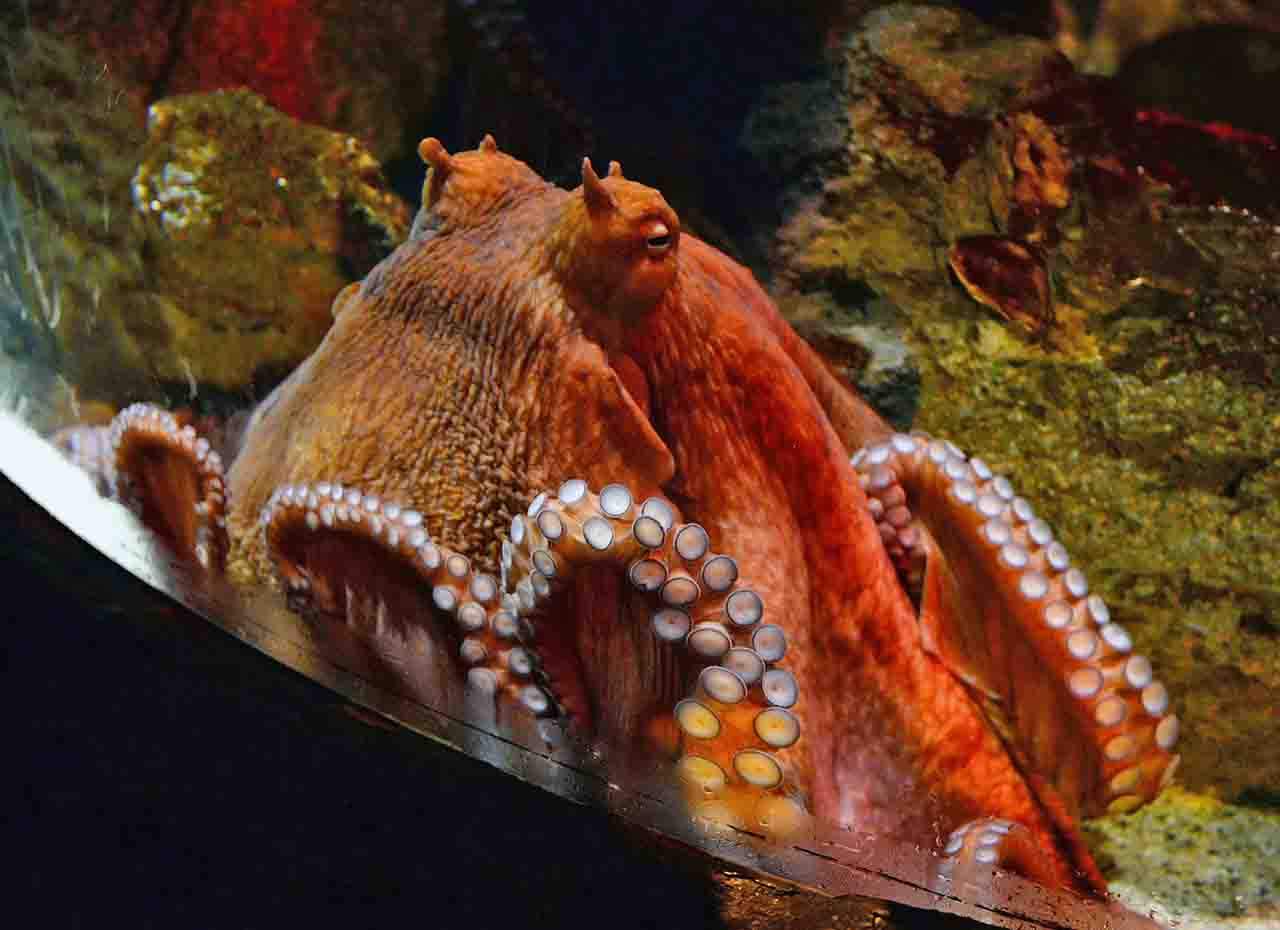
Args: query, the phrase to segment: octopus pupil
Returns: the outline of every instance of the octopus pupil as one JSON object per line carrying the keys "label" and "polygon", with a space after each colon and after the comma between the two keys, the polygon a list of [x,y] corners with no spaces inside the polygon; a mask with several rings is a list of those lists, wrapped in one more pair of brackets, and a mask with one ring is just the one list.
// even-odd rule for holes
{"label": "octopus pupil", "polygon": [[657,250],[665,249],[670,243],[671,239],[670,235],[652,236],[646,241],[649,248]]}

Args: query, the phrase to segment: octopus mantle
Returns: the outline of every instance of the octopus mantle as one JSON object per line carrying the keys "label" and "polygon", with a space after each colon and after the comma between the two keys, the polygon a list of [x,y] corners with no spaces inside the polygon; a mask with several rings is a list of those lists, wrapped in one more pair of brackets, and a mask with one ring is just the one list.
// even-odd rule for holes
{"label": "octopus mantle", "polygon": [[615,163],[603,180],[584,162],[582,188],[565,192],[485,140],[478,150],[451,155],[430,138],[420,148],[430,169],[411,239],[335,302],[333,326],[319,349],[256,409],[240,441],[201,437],[185,419],[145,405],[125,409],[103,437],[76,430],[67,441],[170,543],[214,571],[283,588],[293,607],[344,635],[350,660],[377,664],[417,695],[482,694],[515,713],[565,715],[614,759],[660,759],[680,779],[694,813],[778,834],[810,816],[944,850],[944,870],[1003,864],[1044,882],[1100,894],[1106,886],[1076,828],[1080,817],[1144,804],[1173,772],[1178,723],[1165,690],[1049,530],[1005,479],[944,441],[892,432],[789,328],[748,271],[688,233],[658,192],[624,178]]}

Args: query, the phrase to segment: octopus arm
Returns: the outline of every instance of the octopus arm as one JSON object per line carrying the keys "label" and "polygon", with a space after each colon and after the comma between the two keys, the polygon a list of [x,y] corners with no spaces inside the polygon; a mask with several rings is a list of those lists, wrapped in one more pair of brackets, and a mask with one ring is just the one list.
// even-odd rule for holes
{"label": "octopus arm", "polygon": [[1026,825],[1043,851],[1044,870],[1056,885],[1095,890],[1102,884],[1094,869],[1082,882],[1074,872],[1093,863],[1065,843],[1006,746],[992,731],[973,696],[936,657],[921,650],[917,614],[899,584],[858,477],[806,380],[758,314],[742,312],[744,279],[707,271],[682,277],[680,290],[633,340],[632,351],[654,386],[656,417],[676,455],[680,500],[726,548],[740,557],[790,647],[786,654],[802,697],[795,710],[805,717],[807,749],[789,761],[813,813],[844,826],[921,842],[943,824],[948,828],[986,814]]}
{"label": "octopus arm", "polygon": [[[1027,501],[979,459],[968,459],[951,444],[919,437],[898,436],[854,458],[869,494],[876,500],[899,500],[897,524],[908,511],[927,528],[929,543],[920,619],[923,644],[970,688],[1034,785],[1038,779],[1042,803],[1064,831],[1080,817],[1133,809],[1154,797],[1176,768],[1177,717],[1170,713],[1167,689],[1153,678],[1149,660],[1134,653],[1128,632],[1112,620],[1104,600],[1089,592],[1087,580]],[[879,509],[888,522],[893,507]]]}
{"label": "octopus arm", "polygon": [[[646,675],[648,686],[684,681],[671,704],[662,704],[671,689],[656,687],[648,712],[635,718],[652,744],[678,758],[677,769],[693,814],[778,836],[796,830],[806,819],[792,763],[800,750],[799,687],[786,662],[786,635],[779,626],[763,622],[764,599],[742,579],[736,558],[713,549],[710,533],[698,523],[680,523],[671,503],[658,495],[639,502],[622,484],[612,483],[594,493],[582,479],[569,479],[551,493],[541,495],[513,522],[511,539],[504,547],[502,573],[513,592],[513,608],[529,621],[528,640],[536,643],[548,686],[563,709],[582,721],[585,695],[577,688],[566,693],[562,683],[573,684],[576,672],[565,625],[582,624],[592,609],[564,610],[566,593],[578,600],[601,580],[600,569],[620,574],[633,595],[623,613],[633,633],[648,641],[651,648],[638,650],[629,644],[618,654],[624,663],[610,671],[612,679],[626,678],[639,653],[654,653],[641,661],[659,673]],[[596,718],[609,716],[622,701],[598,698],[629,689],[617,683],[594,687]],[[600,648],[597,623],[588,636]],[[618,727],[605,725],[605,731],[616,738]],[[634,704],[634,685],[625,696]],[[599,655],[585,664],[600,665]]]}
{"label": "octopus arm", "polygon": [[199,436],[186,415],[177,415],[148,404],[134,404],[117,414],[107,433],[108,450],[99,465],[112,480],[114,496],[135,512],[145,524],[182,557],[193,560],[207,569],[221,569],[229,544],[225,527],[227,490],[221,457],[205,437]]}

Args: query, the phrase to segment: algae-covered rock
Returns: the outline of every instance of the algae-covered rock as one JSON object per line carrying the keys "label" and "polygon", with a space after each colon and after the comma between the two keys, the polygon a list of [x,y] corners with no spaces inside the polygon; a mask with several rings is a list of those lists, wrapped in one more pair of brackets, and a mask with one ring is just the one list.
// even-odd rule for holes
{"label": "algae-covered rock", "polygon": [[1149,912],[1163,920],[1176,919],[1176,926],[1187,930],[1273,927],[1280,923],[1280,816],[1232,805],[1174,788],[1149,805],[1132,814],[1109,817],[1091,822],[1086,829],[1109,879],[1111,892],[1135,911]]}
{"label": "algae-covered rock", "polygon": [[[328,327],[330,301],[343,285],[360,277],[406,233],[407,208],[385,189],[377,162],[352,138],[289,120],[246,91],[181,98],[155,104],[148,119],[128,89],[71,46],[31,29],[4,36],[6,60],[0,103],[3,151],[0,311],[6,353],[31,373],[44,372],[44,387],[31,380],[28,395],[46,394],[52,377],[74,386],[74,397],[120,404],[140,399],[196,401],[209,389],[239,391],[291,368],[312,350]],[[60,404],[58,419],[76,418],[73,404]]]}
{"label": "algae-covered rock", "polygon": [[161,381],[192,380],[230,390],[246,384],[265,369],[287,370],[308,355],[329,327],[331,299],[344,284],[361,277],[406,234],[408,217],[405,205],[385,188],[378,163],[356,139],[285,118],[252,92],[236,91],[174,98],[151,105],[147,141],[131,181],[132,207],[142,218],[147,255],[149,367]]}
{"label": "algae-covered rock", "polygon": [[[872,307],[894,306],[896,314],[879,314],[877,344],[898,340],[919,380],[918,427],[953,439],[1007,474],[1050,523],[1168,685],[1183,720],[1181,782],[1229,798],[1274,796],[1280,781],[1280,567],[1280,239],[1280,166],[1275,147],[1217,127],[1162,121],[1116,107],[1104,82],[1081,78],[1045,41],[1000,33],[957,10],[899,4],[867,15],[843,40],[844,156],[826,161],[818,195],[798,197],[777,238],[773,287],[785,311],[819,347],[863,334]],[[1011,242],[1025,260],[1026,292],[1047,280],[1053,311],[1038,333],[975,301],[947,264],[954,247]],[[1016,285],[1020,266],[1006,263],[1001,272]]]}
{"label": "algae-covered rock", "polygon": [[[101,382],[101,392],[127,392],[144,387],[146,370],[136,365],[125,321],[136,312],[145,275],[139,228],[128,196],[135,155],[145,139],[141,113],[124,86],[97,70],[72,47],[32,31],[0,32],[4,61],[0,73],[0,277],[0,312],[5,370],[19,393],[35,402],[57,393],[70,397],[66,384],[84,377]],[[56,403],[53,419],[76,415],[65,403]]]}

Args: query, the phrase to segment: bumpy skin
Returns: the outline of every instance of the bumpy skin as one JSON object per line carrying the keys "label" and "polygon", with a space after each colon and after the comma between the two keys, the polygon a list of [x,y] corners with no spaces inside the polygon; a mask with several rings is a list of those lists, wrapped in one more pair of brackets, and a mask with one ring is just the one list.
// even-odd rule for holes
{"label": "bumpy skin", "polygon": [[335,323],[322,345],[254,414],[225,485],[192,431],[145,407],[125,412],[113,427],[114,465],[154,526],[173,511],[168,537],[221,565],[217,528],[226,523],[226,567],[238,580],[280,582],[299,609],[398,637],[433,655],[431,675],[460,683],[446,656],[460,656],[472,691],[505,694],[534,714],[566,713],[615,757],[675,758],[696,812],[779,832],[807,811],[834,823],[945,849],[951,870],[1005,863],[1050,884],[1101,893],[1105,885],[1076,829],[1078,817],[1108,808],[1127,809],[1153,796],[1174,768],[1177,727],[1166,694],[1030,507],[984,465],[929,437],[895,435],[787,326],[748,271],[688,234],[658,192],[623,178],[616,164],[602,181],[585,162],[582,189],[556,189],[486,139],[477,151],[450,155],[433,139],[420,148],[431,169],[412,239],[335,302]]}
{"label": "bumpy skin", "polygon": [[430,533],[492,568],[496,563],[499,533],[539,490],[572,473],[595,480],[625,473],[644,494],[671,477],[671,457],[602,355],[559,297],[551,266],[535,232],[547,229],[570,195],[541,181],[528,167],[500,153],[472,152],[452,157],[448,196],[416,224],[412,240],[337,299],[333,326],[318,350],[281,385],[254,415],[246,442],[231,471],[232,570],[239,576],[267,577],[270,567],[254,526],[269,495],[279,484],[328,476],[424,511]]}

